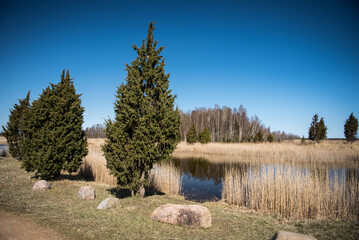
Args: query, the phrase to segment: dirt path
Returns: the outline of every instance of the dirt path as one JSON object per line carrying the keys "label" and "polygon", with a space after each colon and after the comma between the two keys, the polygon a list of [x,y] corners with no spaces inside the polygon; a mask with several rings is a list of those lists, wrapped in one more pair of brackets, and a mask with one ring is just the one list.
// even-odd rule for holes
{"label": "dirt path", "polygon": [[18,216],[12,214],[4,211],[0,209],[0,240],[58,240],[65,239],[61,237],[53,230],[45,228],[33,222],[30,218]]}

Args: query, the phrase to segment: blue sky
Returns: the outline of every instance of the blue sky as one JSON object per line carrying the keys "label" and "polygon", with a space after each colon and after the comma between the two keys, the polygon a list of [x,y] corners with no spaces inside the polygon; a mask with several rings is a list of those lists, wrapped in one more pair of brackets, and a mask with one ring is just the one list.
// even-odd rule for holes
{"label": "blue sky", "polygon": [[126,79],[125,64],[134,60],[136,56],[131,44],[139,45],[146,36],[148,24],[152,21],[156,22],[155,39],[166,48],[163,53],[167,63],[166,72],[170,74],[170,87],[177,96],[176,104],[185,111],[201,107],[212,107],[216,104],[221,106],[238,107],[242,104],[250,116],[257,115],[266,126],[270,126],[272,130],[279,130],[306,136],[312,117],[316,113],[323,117],[328,128],[328,137],[344,137],[343,126],[351,111],[359,118],[359,1],[163,1],[47,1],[0,1],[0,75],[0,125],[5,125],[8,120],[9,109],[31,89],[31,99],[36,99],[49,84],[59,82],[62,69],[69,69],[77,90],[82,96],[82,102],[86,110],[84,128],[102,122],[109,117],[114,118],[113,108],[115,88]]}

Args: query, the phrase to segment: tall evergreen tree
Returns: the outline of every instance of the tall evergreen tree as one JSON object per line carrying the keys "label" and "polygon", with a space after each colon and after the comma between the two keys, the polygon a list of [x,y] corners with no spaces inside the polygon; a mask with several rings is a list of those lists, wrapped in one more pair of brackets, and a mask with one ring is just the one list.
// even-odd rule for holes
{"label": "tall evergreen tree", "polygon": [[356,138],[358,127],[358,120],[351,112],[351,114],[347,120],[344,126],[344,134],[346,138],[347,142],[353,142],[357,139]]}
{"label": "tall evergreen tree", "polygon": [[211,140],[210,132],[208,128],[206,126],[199,134],[199,142],[203,144],[210,142]]}
{"label": "tall evergreen tree", "polygon": [[3,135],[7,140],[9,147],[9,152],[12,157],[16,158],[21,161],[23,159],[23,155],[21,149],[22,144],[25,138],[24,130],[25,126],[25,122],[24,120],[26,115],[30,108],[30,90],[27,95],[24,99],[20,99],[19,104],[15,104],[13,109],[10,112],[9,120],[5,128],[3,125]]}
{"label": "tall evergreen tree", "polygon": [[192,125],[188,131],[186,135],[186,139],[187,143],[192,144],[198,142],[198,137],[196,129],[194,124],[192,124]]}
{"label": "tall evergreen tree", "polygon": [[70,173],[77,171],[81,164],[83,158],[87,153],[87,142],[85,134],[82,128],[84,108],[81,105],[80,94],[77,94],[68,70],[65,77],[65,69],[61,76],[61,81],[57,84],[52,84],[44,90],[37,100],[33,101],[32,107],[26,117],[27,125],[25,132],[27,136],[24,146],[27,155],[24,160],[24,166],[27,171],[35,171],[44,177],[52,179],[59,177],[61,171],[64,170]]}
{"label": "tall evergreen tree", "polygon": [[116,93],[117,99],[115,103],[115,120],[106,120],[106,133],[107,139],[103,147],[104,154],[107,161],[107,167],[113,175],[117,177],[119,186],[130,188],[133,195],[136,190],[142,198],[145,192],[144,186],[148,185],[148,175],[150,170],[157,161],[168,158],[173,151],[179,138],[180,115],[178,109],[174,109],[174,103],[176,96],[171,94],[169,87],[169,74],[166,74],[164,69],[165,63],[161,54],[163,47],[156,48],[158,42],[153,39],[154,24],[151,22],[148,28],[147,40],[143,40],[141,48],[132,45],[138,56],[130,65],[126,65],[127,74],[126,83],[119,86]]}

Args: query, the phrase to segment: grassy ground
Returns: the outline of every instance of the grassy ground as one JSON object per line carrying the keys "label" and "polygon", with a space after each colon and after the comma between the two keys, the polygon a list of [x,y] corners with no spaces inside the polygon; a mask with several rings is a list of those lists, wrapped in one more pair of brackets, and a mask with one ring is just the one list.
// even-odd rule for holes
{"label": "grassy ground", "polygon": [[[31,175],[22,170],[18,161],[10,158],[0,158],[0,209],[17,215],[30,217],[36,222],[42,225],[53,229],[66,238],[71,239],[268,239],[278,230],[284,230],[313,235],[318,239],[359,239],[359,221],[353,219],[335,220],[337,219],[323,220],[286,221],[275,216],[257,213],[228,205],[224,203],[204,203],[203,206],[208,207],[212,215],[212,227],[208,229],[190,228],[167,224],[151,220],[150,215],[156,207],[166,203],[194,204],[178,196],[162,195],[152,195],[142,199],[128,197],[128,192],[117,192],[121,202],[121,208],[102,211],[96,209],[97,205],[104,199],[111,195],[111,190],[114,186],[87,181],[68,176],[62,180],[53,182],[51,190],[44,192],[36,192],[31,190],[33,183],[37,180],[31,179]],[[80,200],[76,195],[79,188],[85,185],[89,185],[95,188],[97,195],[95,200]]]}

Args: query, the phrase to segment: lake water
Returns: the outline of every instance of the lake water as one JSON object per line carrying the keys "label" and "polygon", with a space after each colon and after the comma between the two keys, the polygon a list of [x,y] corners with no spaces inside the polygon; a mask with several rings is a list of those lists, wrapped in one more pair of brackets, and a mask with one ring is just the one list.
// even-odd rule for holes
{"label": "lake water", "polygon": [[[186,199],[202,202],[205,201],[213,201],[220,200],[222,196],[224,182],[228,183],[228,178],[230,182],[240,180],[241,182],[258,181],[258,178],[269,179],[275,182],[277,178],[285,176],[290,180],[297,181],[301,181],[305,179],[323,179],[329,183],[327,184],[346,185],[349,183],[358,183],[359,179],[359,168],[350,168],[335,166],[328,166],[322,165],[318,166],[310,165],[276,164],[261,164],[239,163],[223,163],[211,162],[205,159],[191,158],[186,159],[172,159],[170,163],[161,163],[161,166],[171,165],[172,168],[175,167],[181,180],[180,192]],[[227,176],[231,173],[230,180]]]}

